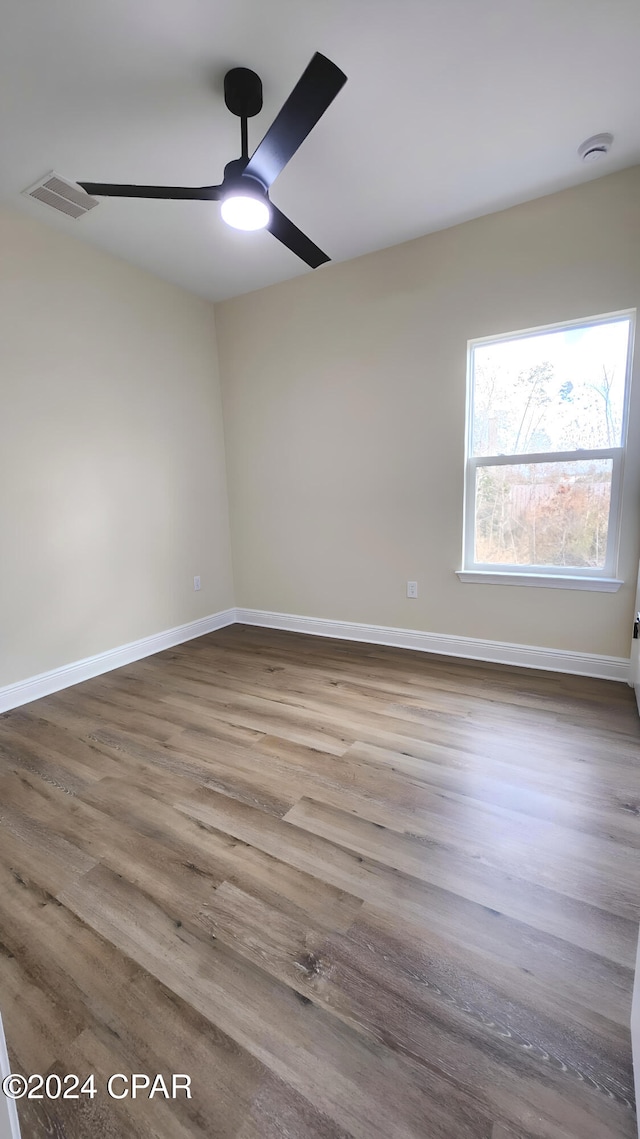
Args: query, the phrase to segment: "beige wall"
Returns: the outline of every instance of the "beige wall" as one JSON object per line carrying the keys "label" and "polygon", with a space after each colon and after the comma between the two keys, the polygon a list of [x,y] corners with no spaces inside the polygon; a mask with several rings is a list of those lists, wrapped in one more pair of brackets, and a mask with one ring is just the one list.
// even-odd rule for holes
{"label": "beige wall", "polygon": [[[233,604],[222,426],[212,305],[12,211],[0,213],[0,686],[217,611]],[[193,575],[201,575],[202,592],[193,593]]]}
{"label": "beige wall", "polygon": [[[461,559],[466,348],[468,339],[632,307],[640,304],[640,167],[594,182],[218,305],[216,315],[223,394],[237,604],[241,606],[627,657],[640,536],[640,378],[636,361],[620,570],[626,585],[616,594],[460,583],[455,574]],[[406,579],[419,581],[419,600],[405,599]]]}
{"label": "beige wall", "polygon": [[[635,306],[640,302],[640,167],[219,305],[216,314],[223,394],[237,604],[241,606],[623,656],[627,656],[640,537],[640,375],[633,394],[620,572],[626,585],[617,595],[459,583],[461,541],[466,342],[473,337]],[[32,220],[2,209],[0,220],[0,687],[233,605],[218,364],[212,305]],[[419,582],[418,601],[404,598],[408,578]],[[193,574],[202,576],[202,592],[193,593]]]}

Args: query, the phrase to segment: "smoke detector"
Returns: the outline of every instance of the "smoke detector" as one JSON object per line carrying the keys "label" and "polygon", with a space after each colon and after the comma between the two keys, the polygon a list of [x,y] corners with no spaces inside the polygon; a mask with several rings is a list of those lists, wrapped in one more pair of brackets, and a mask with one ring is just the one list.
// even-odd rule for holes
{"label": "smoke detector", "polygon": [[99,204],[99,200],[88,194],[77,184],[68,181],[51,171],[33,185],[22,191],[23,194],[73,218],[78,219]]}
{"label": "smoke detector", "polygon": [[583,142],[578,149],[578,155],[583,162],[590,162],[595,161],[605,156],[609,151],[613,142],[613,135],[609,133],[603,133],[591,137]]}

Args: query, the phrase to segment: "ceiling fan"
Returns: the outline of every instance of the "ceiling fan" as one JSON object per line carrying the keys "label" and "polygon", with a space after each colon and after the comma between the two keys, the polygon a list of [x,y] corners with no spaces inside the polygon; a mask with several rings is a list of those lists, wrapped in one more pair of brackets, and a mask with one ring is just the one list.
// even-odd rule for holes
{"label": "ceiling fan", "polygon": [[235,68],[226,73],[224,84],[224,95],[227,108],[241,119],[241,157],[230,162],[224,168],[223,182],[218,185],[195,187],[109,184],[88,182],[76,183],[93,196],[212,200],[221,202],[221,214],[227,225],[246,230],[266,228],[282,243],[311,267],[316,268],[330,259],[269,200],[269,188],[329,106],[348,78],[333,62],[320,53],[316,53],[260,143],[250,158],[248,152],[248,119],[258,114],[262,107],[262,85],[258,74],[246,68]]}

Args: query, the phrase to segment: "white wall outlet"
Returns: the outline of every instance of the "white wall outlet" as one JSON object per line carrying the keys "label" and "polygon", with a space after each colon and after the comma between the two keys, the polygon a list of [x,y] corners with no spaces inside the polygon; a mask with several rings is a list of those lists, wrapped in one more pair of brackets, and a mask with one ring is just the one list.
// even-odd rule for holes
{"label": "white wall outlet", "polygon": [[407,598],[411,598],[414,599],[418,597],[418,586],[417,582],[413,581],[407,581]]}
{"label": "white wall outlet", "polygon": [[200,576],[194,576],[194,591],[199,591],[201,588],[201,581]]}

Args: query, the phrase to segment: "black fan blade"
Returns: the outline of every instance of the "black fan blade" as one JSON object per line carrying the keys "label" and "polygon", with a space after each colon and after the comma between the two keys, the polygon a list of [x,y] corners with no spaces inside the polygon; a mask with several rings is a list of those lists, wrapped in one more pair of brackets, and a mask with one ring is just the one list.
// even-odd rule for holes
{"label": "black fan blade", "polygon": [[312,268],[316,268],[331,259],[321,250],[280,211],[271,202],[271,218],[267,226],[270,233]]}
{"label": "black fan blade", "polygon": [[96,196],[107,196],[145,198],[170,199],[219,200],[222,186],[190,187],[160,186],[112,184],[106,184],[86,182],[77,182],[87,193]]}
{"label": "black fan blade", "polygon": [[327,109],[348,78],[334,63],[320,53],[316,53],[249,161],[244,173],[260,180],[268,189]]}

